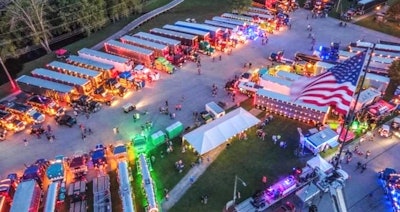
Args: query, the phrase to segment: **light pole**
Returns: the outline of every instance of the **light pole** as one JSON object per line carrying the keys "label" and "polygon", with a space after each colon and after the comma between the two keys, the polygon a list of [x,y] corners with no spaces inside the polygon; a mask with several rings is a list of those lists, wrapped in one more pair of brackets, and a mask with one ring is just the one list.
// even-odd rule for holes
{"label": "light pole", "polygon": [[228,210],[228,208],[234,205],[236,201],[237,197],[237,184],[238,180],[239,180],[245,188],[247,185],[241,178],[236,175],[235,176],[234,188],[233,195],[233,199],[226,204],[226,210]]}

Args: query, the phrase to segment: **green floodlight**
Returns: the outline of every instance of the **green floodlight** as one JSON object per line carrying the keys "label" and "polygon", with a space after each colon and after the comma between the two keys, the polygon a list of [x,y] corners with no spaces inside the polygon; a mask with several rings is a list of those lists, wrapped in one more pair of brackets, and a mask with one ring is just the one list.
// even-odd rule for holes
{"label": "green floodlight", "polygon": [[357,121],[353,121],[353,122],[351,126],[352,131],[353,130],[357,130],[359,127],[359,122]]}

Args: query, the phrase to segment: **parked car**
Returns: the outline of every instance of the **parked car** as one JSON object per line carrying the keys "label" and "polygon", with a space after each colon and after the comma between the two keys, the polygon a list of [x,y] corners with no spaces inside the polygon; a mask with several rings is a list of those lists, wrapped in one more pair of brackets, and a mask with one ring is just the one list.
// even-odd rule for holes
{"label": "parked car", "polygon": [[75,124],[77,123],[76,119],[72,117],[69,115],[63,115],[59,117],[56,117],[56,122],[60,125],[65,125],[71,127]]}
{"label": "parked car", "polygon": [[289,202],[285,202],[287,203],[282,204],[280,207],[275,210],[275,212],[292,212],[296,211],[296,208],[293,203]]}

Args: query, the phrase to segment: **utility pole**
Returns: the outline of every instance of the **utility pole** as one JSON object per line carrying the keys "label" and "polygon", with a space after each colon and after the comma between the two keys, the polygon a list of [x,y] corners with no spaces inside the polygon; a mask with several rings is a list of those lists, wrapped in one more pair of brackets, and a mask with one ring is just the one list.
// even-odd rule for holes
{"label": "utility pole", "polygon": [[15,82],[11,76],[6,66],[5,65],[5,64],[1,57],[0,58],[0,63],[2,66],[11,84],[13,90],[19,89],[18,88]]}

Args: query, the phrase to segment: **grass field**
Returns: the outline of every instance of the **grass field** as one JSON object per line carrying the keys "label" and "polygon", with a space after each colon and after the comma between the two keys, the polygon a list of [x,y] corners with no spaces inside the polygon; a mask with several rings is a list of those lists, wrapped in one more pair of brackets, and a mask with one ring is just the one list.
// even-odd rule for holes
{"label": "grass field", "polygon": [[[298,143],[297,139],[298,135],[296,128],[301,127],[305,128],[305,126],[296,121],[276,116],[270,124],[266,126],[267,137],[265,141],[261,141],[255,134],[256,129],[251,129],[249,133],[249,140],[239,140],[235,138],[231,141],[231,145],[225,150],[221,154],[218,158],[198,180],[191,187],[183,197],[170,211],[221,211],[227,202],[231,200],[233,195],[234,178],[236,174],[247,183],[247,188],[238,183],[238,190],[243,198],[248,198],[256,191],[263,188],[261,180],[263,176],[267,176],[269,185],[281,178],[286,176],[291,171],[293,167],[304,165],[302,161],[294,155],[295,149]],[[285,149],[281,149],[278,145],[274,145],[271,138],[272,133],[278,134],[282,135],[282,139],[288,142],[289,146]],[[200,202],[200,196],[207,194],[209,198],[208,204],[205,205]]]}
{"label": "grass field", "polygon": [[356,22],[356,24],[373,30],[378,31],[400,38],[400,25],[393,22],[385,22],[387,23],[378,22],[374,21],[374,17],[372,16],[371,16]]}

